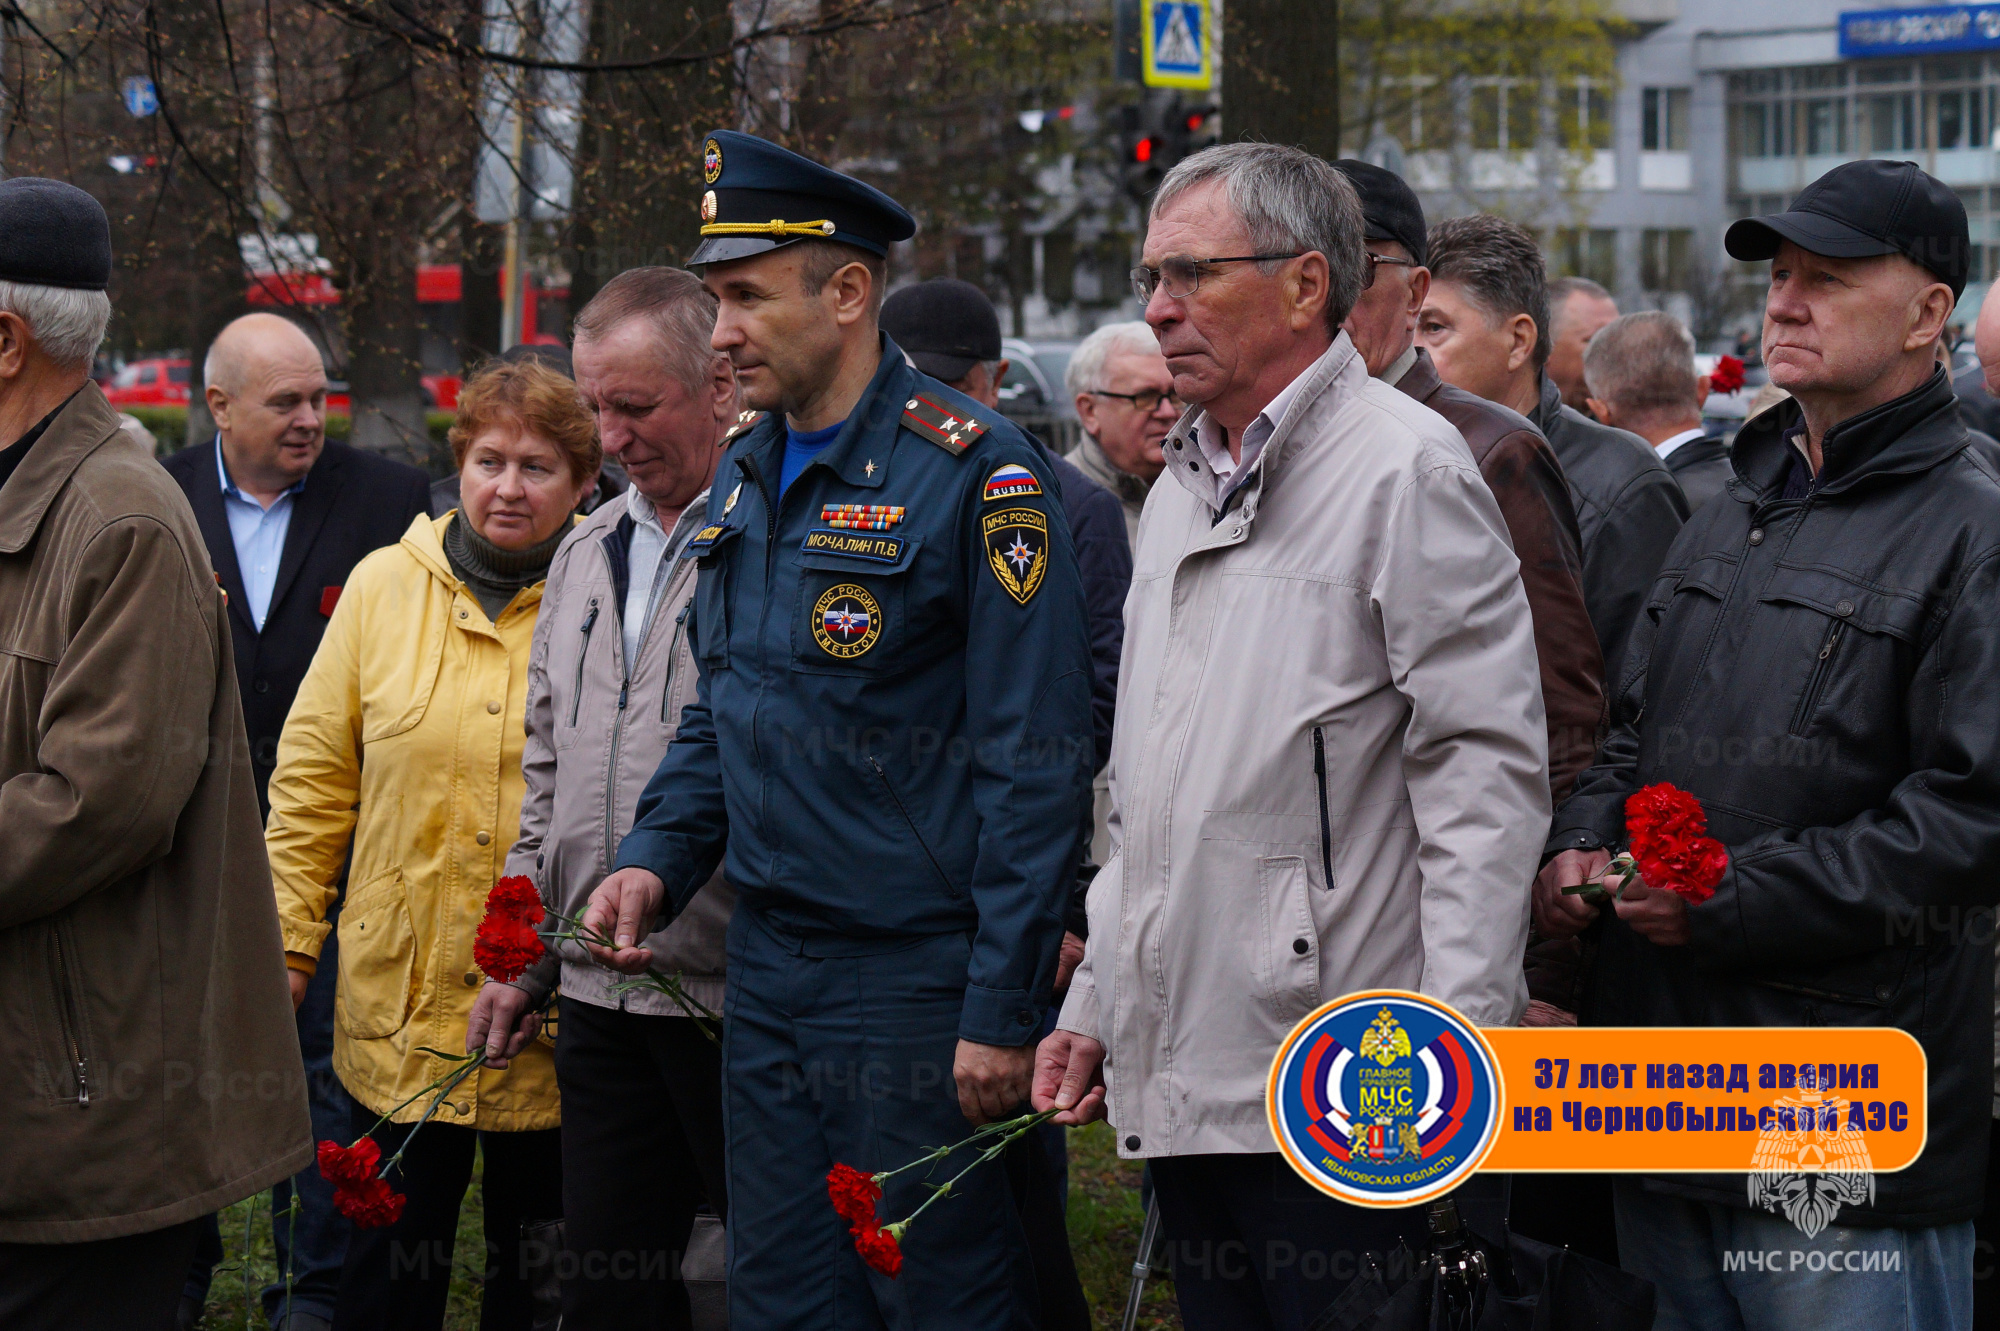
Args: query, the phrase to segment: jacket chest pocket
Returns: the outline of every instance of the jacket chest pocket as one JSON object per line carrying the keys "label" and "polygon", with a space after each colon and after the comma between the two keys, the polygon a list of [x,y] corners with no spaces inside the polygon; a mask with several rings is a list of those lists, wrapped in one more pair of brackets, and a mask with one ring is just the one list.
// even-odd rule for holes
{"label": "jacket chest pocket", "polygon": [[728,601],[735,567],[741,559],[743,529],[739,524],[705,528],[690,540],[686,556],[697,561],[698,577],[692,618],[700,663],[711,671],[729,669],[730,653],[729,633],[730,621]]}
{"label": "jacket chest pocket", "polygon": [[885,675],[909,664],[908,601],[909,583],[920,541],[899,536],[823,529],[809,532],[798,556],[799,575],[791,641],[793,670],[806,673],[866,676]]}
{"label": "jacket chest pocket", "polygon": [[[603,632],[615,631],[615,613],[607,607],[606,598],[594,595],[587,601],[582,619],[573,627],[559,624],[551,629],[551,643],[550,684],[555,700],[555,747],[560,751],[572,746],[577,736],[588,660],[593,642]],[[564,660],[559,649],[571,649],[576,652],[573,664]]]}
{"label": "jacket chest pocket", "polygon": [[1778,620],[1774,644],[1797,691],[1789,717],[1788,734],[1801,737],[1823,731],[1842,732],[1865,727],[1879,742],[1882,719],[1898,716],[1919,651],[1927,607],[1917,596],[1878,590],[1822,569],[1779,569],[1759,599]]}

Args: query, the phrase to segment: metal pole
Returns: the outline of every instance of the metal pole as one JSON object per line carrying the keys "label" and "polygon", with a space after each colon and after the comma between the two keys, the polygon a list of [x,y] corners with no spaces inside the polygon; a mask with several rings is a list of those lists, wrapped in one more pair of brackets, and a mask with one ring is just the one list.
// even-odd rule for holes
{"label": "metal pole", "polygon": [[524,299],[525,253],[524,202],[527,192],[524,186],[525,154],[525,97],[516,94],[510,149],[510,162],[513,179],[514,203],[505,233],[503,268],[503,308],[500,334],[501,350],[508,350],[522,342],[522,319]]}
{"label": "metal pole", "polygon": [[1137,1256],[1131,1268],[1132,1279],[1127,1303],[1121,1324],[1122,1331],[1134,1331],[1141,1308],[1145,1286],[1159,1259],[1161,1225],[1157,1195],[1149,1201],[1143,1226]]}

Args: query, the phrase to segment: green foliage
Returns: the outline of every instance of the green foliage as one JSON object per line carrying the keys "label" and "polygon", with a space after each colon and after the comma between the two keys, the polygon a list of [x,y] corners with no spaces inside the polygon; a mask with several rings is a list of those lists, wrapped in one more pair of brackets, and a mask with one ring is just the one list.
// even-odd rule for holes
{"label": "green foliage", "polygon": [[[1096,1326],[1117,1327],[1128,1297],[1132,1267],[1144,1221],[1140,1190],[1141,1165],[1118,1158],[1113,1131],[1103,1122],[1067,1133],[1070,1184],[1067,1223],[1072,1251]],[[1148,1281],[1138,1325],[1146,1331],[1178,1331],[1181,1325],[1171,1280]]]}
{"label": "green foliage", "polygon": [[[117,409],[138,419],[156,437],[161,455],[177,451],[183,446],[187,425],[187,408],[163,406],[128,406]],[[430,411],[425,418],[434,456],[442,450],[446,468],[449,466],[448,432],[455,415],[447,411]],[[352,421],[348,415],[328,414],[326,432],[328,439],[344,442],[350,438]]]}

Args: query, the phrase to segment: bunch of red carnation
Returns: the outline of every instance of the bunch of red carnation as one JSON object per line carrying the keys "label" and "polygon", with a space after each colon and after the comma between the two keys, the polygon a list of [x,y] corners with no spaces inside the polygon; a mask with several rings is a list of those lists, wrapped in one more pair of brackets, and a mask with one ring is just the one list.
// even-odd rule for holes
{"label": "bunch of red carnation", "polygon": [[396,1192],[376,1171],[381,1158],[379,1147],[371,1137],[364,1136],[347,1148],[327,1139],[317,1145],[317,1164],[322,1175],[335,1185],[334,1205],[337,1212],[359,1228],[378,1228],[393,1225],[401,1217],[407,1197]]}
{"label": "bunch of red carnation", "polygon": [[875,1203],[884,1195],[876,1177],[844,1164],[836,1163],[827,1178],[829,1196],[838,1215],[849,1222],[857,1252],[868,1266],[892,1278],[899,1275],[903,1259],[897,1234],[876,1224]]}
{"label": "bunch of red carnation", "polygon": [[1741,360],[1731,355],[1721,355],[1709,376],[1711,391],[1724,394],[1733,393],[1742,388],[1745,382],[1745,366]]}
{"label": "bunch of red carnation", "polygon": [[491,891],[474,942],[474,959],[483,972],[495,980],[508,983],[517,979],[546,953],[537,929],[547,915],[532,881],[523,875],[500,878]]}
{"label": "bunch of red carnation", "polygon": [[1695,905],[1709,899],[1728,868],[1727,848],[1706,833],[1706,816],[1695,797],[1664,781],[1641,789],[1628,798],[1625,807],[1629,845],[1626,854],[1649,887],[1673,891]]}

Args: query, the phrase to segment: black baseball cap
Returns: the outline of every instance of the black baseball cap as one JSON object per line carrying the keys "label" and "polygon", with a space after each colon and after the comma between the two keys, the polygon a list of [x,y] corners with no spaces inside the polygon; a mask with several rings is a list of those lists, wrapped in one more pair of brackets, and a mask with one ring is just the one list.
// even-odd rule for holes
{"label": "black baseball cap", "polygon": [[1969,274],[1971,254],[1967,216],[1958,194],[1911,162],[1865,159],[1835,167],[1803,190],[1785,213],[1735,221],[1724,234],[1725,251],[1735,259],[1752,261],[1772,259],[1784,239],[1811,253],[1836,259],[1903,254],[1951,287],[1955,298],[1962,294]]}
{"label": "black baseball cap", "polygon": [[1346,177],[1359,195],[1364,217],[1365,239],[1394,241],[1401,244],[1418,266],[1427,264],[1427,229],[1421,205],[1414,192],[1400,176],[1382,167],[1357,159],[1341,159],[1333,163]]}
{"label": "black baseball cap", "polygon": [[976,364],[1003,358],[1002,337],[997,311],[983,291],[972,283],[953,279],[936,279],[900,287],[886,298],[880,313],[879,326],[907,353],[920,371],[950,385],[964,378]]}

